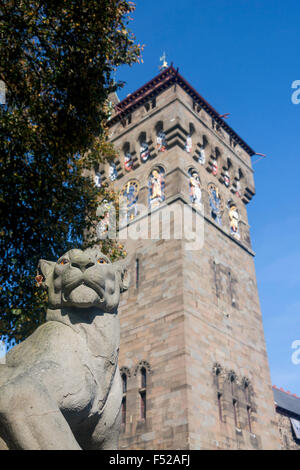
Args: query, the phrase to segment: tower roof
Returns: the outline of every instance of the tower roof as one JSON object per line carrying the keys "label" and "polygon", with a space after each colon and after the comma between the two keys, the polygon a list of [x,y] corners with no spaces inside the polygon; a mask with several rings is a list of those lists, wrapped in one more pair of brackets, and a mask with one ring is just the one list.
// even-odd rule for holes
{"label": "tower roof", "polygon": [[110,119],[109,124],[112,125],[124,117],[142,104],[154,97],[163,90],[168,88],[173,85],[177,84],[187,92],[192,98],[196,102],[215,120],[217,124],[218,124],[251,156],[255,154],[254,150],[221,118],[219,113],[191,86],[175,68],[171,65],[160,73],[155,77],[137,90],[115,105],[116,114]]}
{"label": "tower roof", "polygon": [[292,394],[289,392],[284,391],[281,387],[280,389],[275,386],[271,387],[273,388],[274,399],[277,406],[283,409],[294,413],[300,416],[300,396],[299,398],[296,394]]}

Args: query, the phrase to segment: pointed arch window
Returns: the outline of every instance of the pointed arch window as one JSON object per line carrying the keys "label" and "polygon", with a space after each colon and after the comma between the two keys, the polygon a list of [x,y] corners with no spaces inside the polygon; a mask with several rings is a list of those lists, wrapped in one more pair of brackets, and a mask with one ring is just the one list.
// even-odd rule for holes
{"label": "pointed arch window", "polygon": [[248,428],[250,433],[253,433],[252,418],[252,414],[253,408],[252,410],[251,395],[251,388],[250,381],[246,378],[244,378],[243,383],[243,388],[246,404],[247,418],[248,424]]}
{"label": "pointed arch window", "polygon": [[233,371],[231,374],[230,372],[229,378],[231,390],[231,393],[233,397],[236,395],[236,377]]}
{"label": "pointed arch window", "polygon": [[141,419],[146,420],[147,410],[147,401],[146,403],[147,393],[146,389],[147,385],[147,372],[145,367],[141,367],[140,372],[140,387],[139,391],[140,397],[140,415]]}
{"label": "pointed arch window", "polygon": [[126,425],[126,421],[127,401],[127,375],[124,371],[121,376],[122,382],[122,391],[123,391],[121,408],[122,408],[121,414],[122,416],[122,426],[124,431],[125,431]]}
{"label": "pointed arch window", "polygon": [[136,258],[135,263],[135,279],[136,289],[140,288],[139,287],[140,273],[140,262],[139,258]]}
{"label": "pointed arch window", "polygon": [[216,366],[215,369],[216,385],[218,390],[220,390],[220,382],[221,370],[220,366]]}
{"label": "pointed arch window", "polygon": [[251,400],[250,393],[250,385],[248,380],[246,379],[244,379],[244,383],[243,384],[245,399],[247,404],[250,404]]}
{"label": "pointed arch window", "polygon": [[248,424],[249,432],[252,433],[252,418],[251,413],[252,415],[252,410],[250,405],[247,405],[247,414]]}
{"label": "pointed arch window", "polygon": [[236,375],[233,371],[229,373],[229,379],[231,392],[232,398],[232,406],[234,422],[235,427],[239,429],[240,428],[239,419],[239,405],[236,395],[237,397],[237,379]]}
{"label": "pointed arch window", "polygon": [[222,393],[219,392],[217,393],[218,405],[219,419],[221,423],[224,422],[223,415],[222,398]]}
{"label": "pointed arch window", "polygon": [[234,423],[236,428],[239,428],[238,419],[238,404],[236,399],[233,399],[232,404],[233,402],[233,407]]}
{"label": "pointed arch window", "polygon": [[221,378],[222,369],[220,365],[216,363],[213,368],[214,377],[214,381],[217,391],[217,398],[218,408],[219,420],[221,423],[224,422],[223,409],[223,390]]}

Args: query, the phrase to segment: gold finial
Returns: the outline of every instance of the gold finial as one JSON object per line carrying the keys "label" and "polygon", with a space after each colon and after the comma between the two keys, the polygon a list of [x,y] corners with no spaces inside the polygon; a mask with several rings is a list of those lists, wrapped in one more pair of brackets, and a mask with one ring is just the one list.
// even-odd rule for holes
{"label": "gold finial", "polygon": [[161,64],[159,67],[160,70],[164,70],[164,69],[168,68],[168,64],[166,60],[166,53],[164,52],[162,56],[161,58],[160,56],[160,62],[162,62],[162,66]]}

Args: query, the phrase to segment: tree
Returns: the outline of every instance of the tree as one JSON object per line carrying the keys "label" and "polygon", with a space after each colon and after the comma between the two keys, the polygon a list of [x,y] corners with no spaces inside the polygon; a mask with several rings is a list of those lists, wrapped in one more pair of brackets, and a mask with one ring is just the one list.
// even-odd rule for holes
{"label": "tree", "polygon": [[[0,212],[2,224],[0,231],[0,266],[1,272],[0,335],[17,342],[28,336],[45,318],[45,295],[33,286],[38,258],[55,259],[70,248],[84,246],[88,241],[82,235],[95,224],[96,205],[100,197],[114,197],[109,188],[103,188],[99,191],[86,173],[102,160],[115,158],[115,151],[107,141],[107,129],[105,124],[109,116],[108,95],[123,84],[114,82],[113,78],[116,68],[122,64],[131,64],[138,61],[141,49],[128,27],[129,15],[134,9],[134,3],[120,0],[59,0],[52,2],[33,0],[3,0],[0,9],[0,78],[6,85],[6,104],[0,107],[1,130],[0,165]],[[117,257],[122,251],[122,246],[105,242],[105,249]]]}

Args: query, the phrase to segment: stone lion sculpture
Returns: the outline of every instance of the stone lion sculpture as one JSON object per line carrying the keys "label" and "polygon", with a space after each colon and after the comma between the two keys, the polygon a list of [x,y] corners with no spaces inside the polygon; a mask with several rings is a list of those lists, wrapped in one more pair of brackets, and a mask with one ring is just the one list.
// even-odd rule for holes
{"label": "stone lion sculpture", "polygon": [[118,360],[120,331],[117,310],[121,292],[128,288],[127,270],[124,260],[113,263],[97,249],[88,249],[84,251],[73,249],[64,254],[57,262],[40,260],[38,270],[37,282],[48,289],[49,302],[45,324],[41,325],[31,336],[8,352],[5,365],[0,365],[0,449],[28,449],[41,450],[62,449],[66,450],[85,449],[117,449],[119,432],[122,391]]}

